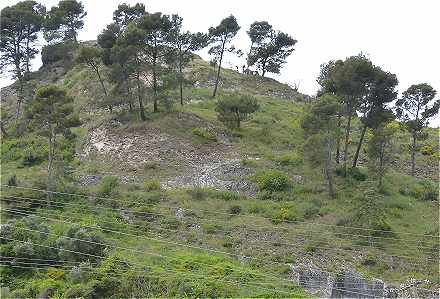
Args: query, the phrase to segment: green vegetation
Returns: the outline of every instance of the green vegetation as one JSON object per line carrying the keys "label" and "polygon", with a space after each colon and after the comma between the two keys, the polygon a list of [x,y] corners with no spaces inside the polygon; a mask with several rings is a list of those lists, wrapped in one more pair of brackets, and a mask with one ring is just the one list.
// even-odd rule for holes
{"label": "green vegetation", "polygon": [[[33,31],[19,43],[29,42],[29,50],[10,54],[21,61],[5,60],[5,68],[13,71],[17,81],[2,93],[1,186],[2,214],[0,234],[0,280],[2,296],[14,298],[241,297],[311,297],[292,281],[292,265],[311,264],[335,274],[344,268],[397,285],[411,278],[431,280],[425,287],[435,289],[440,283],[438,272],[438,191],[439,131],[427,126],[430,118],[438,113],[439,102],[433,89],[424,84],[411,87],[398,102],[397,121],[388,104],[397,99],[396,76],[381,69],[362,54],[323,65],[318,81],[321,87],[317,97],[308,97],[272,79],[222,68],[223,54],[238,52],[231,43],[240,28],[233,15],[224,19],[207,34],[182,32],[182,18],[176,15],[149,14],[142,4],[118,6],[111,24],[99,35],[97,43],[76,41],[85,12],[81,2],[62,1],[47,13],[34,2],[32,15],[26,1],[2,10],[2,48],[20,35],[12,25],[27,22]],[[254,22],[248,32],[252,43],[248,67],[254,67],[262,73],[279,71],[296,42],[293,38],[275,30],[266,22]],[[43,68],[29,73],[25,66],[39,50],[34,42],[35,32],[42,32],[50,43],[42,49]],[[214,67],[191,52],[207,46],[214,57]],[[424,109],[418,119],[410,117],[417,102]]]}

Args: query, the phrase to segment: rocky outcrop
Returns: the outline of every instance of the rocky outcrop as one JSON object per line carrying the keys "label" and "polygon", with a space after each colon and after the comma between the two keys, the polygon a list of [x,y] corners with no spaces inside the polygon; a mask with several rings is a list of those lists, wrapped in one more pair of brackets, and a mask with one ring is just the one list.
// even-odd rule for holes
{"label": "rocky outcrop", "polygon": [[291,265],[290,279],[296,284],[302,287],[312,295],[325,298],[439,298],[439,292],[432,290],[417,287],[423,283],[430,283],[426,281],[411,280],[398,286],[388,285],[380,279],[367,279],[358,273],[352,270],[341,270],[337,274],[325,271],[320,269],[310,262],[306,265]]}

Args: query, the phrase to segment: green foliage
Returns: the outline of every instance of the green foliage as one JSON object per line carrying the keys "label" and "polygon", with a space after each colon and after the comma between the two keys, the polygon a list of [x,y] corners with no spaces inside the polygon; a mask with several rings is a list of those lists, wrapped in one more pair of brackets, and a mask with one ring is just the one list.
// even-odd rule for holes
{"label": "green foliage", "polygon": [[[70,227],[65,234],[65,236],[60,236],[56,241],[57,248],[58,247],[66,250],[59,252],[60,259],[65,259],[75,261],[86,261],[90,260],[93,261],[97,259],[90,255],[100,256],[102,256],[106,247],[105,242],[102,236],[95,230],[88,230],[88,229],[75,224]],[[89,255],[80,255],[70,252],[72,251],[81,252],[85,253]]]}
{"label": "green foliage", "polygon": [[275,158],[274,160],[281,165],[284,166],[296,167],[301,165],[303,164],[303,160],[301,156],[296,152],[292,152],[292,153],[283,154],[276,157]]}
{"label": "green foliage", "polygon": [[351,177],[358,181],[365,181],[367,178],[367,174],[363,169],[356,167],[354,168],[349,168],[347,171],[347,176],[350,177]]}
{"label": "green foliage", "polygon": [[42,48],[41,58],[44,66],[49,66],[47,65],[53,64],[57,62],[61,62],[65,65],[69,64],[73,58],[73,54],[77,46],[74,42],[63,42],[51,45],[47,45]]}
{"label": "green foliage", "polygon": [[241,206],[237,205],[233,205],[229,208],[229,212],[232,214],[236,215],[240,214],[242,210]]}
{"label": "green foliage", "polygon": [[410,184],[409,186],[401,187],[399,190],[400,194],[413,197],[420,200],[427,201],[433,201],[438,200],[438,196],[439,192],[438,190],[438,186],[432,182],[428,180],[421,180],[416,183]]}
{"label": "green foliage", "polygon": [[379,188],[382,184],[383,177],[387,171],[393,159],[393,156],[395,152],[395,146],[393,140],[397,130],[393,127],[392,123],[384,123],[374,129],[374,133],[368,144],[368,148],[367,151],[369,159],[369,163],[368,165],[372,173],[376,174],[379,179]]}
{"label": "green foliage", "polygon": [[34,135],[29,135],[25,138],[12,138],[5,140],[3,140],[1,145],[2,149],[2,162],[13,161],[19,161],[21,166],[26,167],[38,165],[46,159],[48,154],[48,146],[44,139],[38,137]]}
{"label": "green foliage", "polygon": [[161,185],[159,180],[145,180],[143,186],[145,191],[152,191],[159,190],[161,189]]}
{"label": "green foliage", "polygon": [[255,112],[259,110],[259,105],[257,101],[253,96],[247,95],[242,95],[238,93],[236,93],[226,96],[225,96],[218,100],[215,110],[217,113],[218,119],[222,122],[229,128],[240,128],[241,122],[249,119],[250,115]]}
{"label": "green foliage", "polygon": [[191,132],[195,135],[207,140],[208,141],[217,141],[217,138],[215,134],[205,128],[194,128]]}
{"label": "green foliage", "polygon": [[57,6],[53,6],[50,11],[48,11],[45,19],[44,30],[44,37],[48,42],[72,40],[72,41],[77,42],[77,31],[83,28],[84,22],[82,19],[88,14],[84,11],[84,7],[82,3],[75,0],[60,0]]}
{"label": "green foliage", "polygon": [[153,161],[148,161],[143,164],[143,169],[147,171],[152,170],[156,170],[158,169],[160,165],[157,162]]}
{"label": "green foliage", "polygon": [[260,191],[276,192],[285,191],[291,187],[292,183],[288,176],[284,173],[280,171],[276,170],[267,170],[258,172],[255,176],[255,180]]}
{"label": "green foliage", "polygon": [[420,151],[422,154],[423,155],[428,156],[432,156],[435,152],[432,146],[430,145],[425,145],[421,147]]}
{"label": "green foliage", "polygon": [[255,66],[262,76],[269,72],[278,74],[283,64],[285,64],[288,56],[293,52],[293,48],[297,41],[284,32],[276,31],[268,23],[263,21],[264,22],[254,22],[250,27],[249,31],[247,32],[251,40],[251,48],[247,60],[248,66]]}
{"label": "green foliage", "polygon": [[387,216],[383,202],[383,196],[372,189],[369,189],[357,197],[357,203],[348,216],[338,222],[339,225],[359,227],[370,229],[373,229],[369,233],[373,236],[393,236],[394,234],[390,225],[387,220]]}
{"label": "green foliage", "polygon": [[220,77],[221,65],[223,60],[223,56],[226,50],[228,52],[235,52],[235,47],[230,44],[232,40],[239,30],[240,28],[235,17],[232,14],[228,17],[223,19],[218,26],[209,28],[209,44],[213,45],[209,49],[208,53],[213,56],[212,63],[218,65],[218,67],[213,96],[215,98],[217,90]]}
{"label": "green foliage", "polygon": [[116,190],[119,185],[119,181],[118,177],[112,176],[107,176],[103,177],[98,189],[98,195],[102,197],[108,197],[115,193]]}
{"label": "green foliage", "polygon": [[16,174],[14,174],[10,176],[7,181],[7,185],[10,186],[17,186],[17,178]]}

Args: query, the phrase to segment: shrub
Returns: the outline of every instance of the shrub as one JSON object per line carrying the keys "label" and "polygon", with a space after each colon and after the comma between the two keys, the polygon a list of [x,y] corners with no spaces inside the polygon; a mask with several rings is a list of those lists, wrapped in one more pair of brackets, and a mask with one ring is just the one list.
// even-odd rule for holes
{"label": "shrub", "polygon": [[427,180],[424,180],[410,186],[409,190],[407,189],[400,188],[399,191],[402,195],[408,195],[420,200],[431,201],[438,200],[438,189],[435,184]]}
{"label": "shrub", "polygon": [[282,207],[279,209],[274,211],[271,217],[271,219],[272,223],[277,224],[287,220],[287,221],[291,221],[298,220],[298,216],[296,212],[293,207],[285,206],[286,207]]}
{"label": "shrub", "polygon": [[65,273],[64,271],[57,268],[55,268],[49,267],[47,270],[47,276],[52,279],[57,280],[63,279],[65,275]]}
{"label": "shrub", "polygon": [[224,97],[218,100],[215,110],[217,114],[218,119],[225,124],[228,128],[240,128],[241,122],[249,119],[251,114],[259,110],[259,105],[257,101],[253,96],[247,95],[242,95],[238,93],[235,93]]}
{"label": "shrub", "polygon": [[144,187],[145,191],[152,191],[159,190],[161,189],[161,185],[159,180],[145,180],[144,183]]}
{"label": "shrub", "polygon": [[359,168],[355,167],[354,168],[350,168],[347,170],[347,174],[348,176],[353,178],[358,181],[365,181],[367,178],[367,174]]}
{"label": "shrub", "polygon": [[115,190],[118,186],[119,184],[119,180],[117,177],[111,176],[105,176],[102,180],[99,187],[98,194],[101,196],[110,196]]}
{"label": "shrub", "polygon": [[422,192],[419,198],[422,200],[427,201],[433,201],[438,200],[439,191],[437,187],[432,183],[426,180],[422,181],[420,183],[423,187]]}
{"label": "shrub", "polygon": [[159,164],[156,162],[152,161],[148,161],[143,164],[143,169],[147,171],[150,170],[155,170],[159,168]]}
{"label": "shrub", "polygon": [[73,56],[73,52],[76,47],[76,45],[72,42],[62,42],[64,43],[59,43],[57,44],[44,46],[42,49],[41,56],[42,61],[43,65],[46,65],[54,63],[58,61],[65,61],[72,60]]}
{"label": "shrub", "polygon": [[284,154],[279,156],[275,158],[275,161],[281,165],[284,166],[298,166],[302,164],[304,162],[303,161],[299,154],[295,152],[292,153],[286,154]]}
{"label": "shrub", "polygon": [[215,197],[226,201],[237,200],[239,200],[241,197],[239,193],[230,191],[218,191],[216,192],[215,193]]}
{"label": "shrub", "polygon": [[[95,260],[91,255],[99,256],[103,255],[106,246],[102,237],[98,232],[94,231],[90,231],[77,224],[70,226],[66,234],[67,238],[64,236],[60,236],[56,241],[56,246],[65,250],[60,251],[59,254],[60,258],[70,260],[76,261],[80,261]],[[89,255],[82,255],[74,254],[73,251],[85,253]],[[102,244],[104,245],[99,245],[98,243]]]}
{"label": "shrub", "polygon": [[208,190],[200,187],[195,187],[195,188],[187,190],[187,192],[191,197],[192,199],[199,200],[203,200],[207,198],[209,193]]}
{"label": "shrub", "polygon": [[217,141],[217,139],[216,135],[205,128],[201,128],[197,127],[199,128],[194,128],[192,131],[193,134],[209,141]]}
{"label": "shrub", "polygon": [[240,206],[236,205],[234,205],[229,208],[230,213],[236,215],[240,214],[242,210]]}
{"label": "shrub", "polygon": [[17,186],[17,179],[16,174],[14,174],[10,176],[7,181],[7,185],[10,186]]}
{"label": "shrub", "polygon": [[256,182],[258,187],[260,191],[276,192],[283,191],[287,190],[291,185],[291,181],[286,174],[277,170],[268,170],[257,173],[256,178]]}
{"label": "shrub", "polygon": [[425,145],[421,147],[420,152],[423,154],[421,155],[429,156],[433,155],[435,151],[434,150],[432,146],[430,145]]}

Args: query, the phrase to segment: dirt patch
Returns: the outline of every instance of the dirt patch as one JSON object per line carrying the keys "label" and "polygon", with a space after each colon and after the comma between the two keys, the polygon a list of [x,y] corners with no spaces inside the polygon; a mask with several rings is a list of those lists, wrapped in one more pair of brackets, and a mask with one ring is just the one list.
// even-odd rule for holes
{"label": "dirt patch", "polygon": [[[148,127],[130,128],[113,127],[107,124],[91,131],[80,156],[84,160],[94,160],[112,165],[112,173],[121,173],[121,182],[142,182],[142,169],[148,163],[155,163],[162,169],[174,169],[175,173],[170,171],[160,178],[161,183],[164,188],[177,188],[210,187],[218,189],[226,189],[240,192],[250,195],[254,194],[256,189],[253,183],[247,180],[248,176],[252,174],[252,170],[241,165],[241,158],[232,145],[224,142],[201,144],[195,144],[189,140],[163,132],[157,128]],[[127,179],[133,171],[136,173],[131,180]]]}

